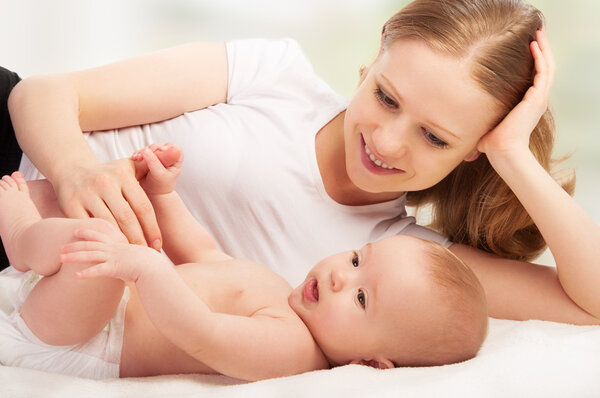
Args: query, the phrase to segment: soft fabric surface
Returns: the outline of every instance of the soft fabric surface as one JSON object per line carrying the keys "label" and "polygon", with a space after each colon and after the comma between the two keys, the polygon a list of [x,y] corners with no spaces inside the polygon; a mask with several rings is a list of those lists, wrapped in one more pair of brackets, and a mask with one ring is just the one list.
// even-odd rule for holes
{"label": "soft fabric surface", "polygon": [[[278,396],[285,397],[328,396],[463,397],[600,397],[600,326],[577,326],[539,321],[521,322],[491,319],[488,337],[477,357],[462,363],[438,367],[379,370],[357,365],[352,365],[294,376],[251,383],[245,383],[224,376],[182,375],[129,379],[91,380],[7,366],[0,366],[0,398],[58,397],[62,398],[77,397],[197,397]],[[0,311],[5,309],[11,287],[0,283]]]}
{"label": "soft fabric surface", "polygon": [[225,376],[183,375],[96,381],[0,365],[0,397],[61,397],[196,397],[279,396],[283,397],[330,396],[481,397],[600,397],[600,326],[576,326],[538,321],[517,322],[491,319],[489,336],[477,358],[462,363],[439,367],[378,370],[356,365],[352,365],[294,376],[251,383],[243,383]]}

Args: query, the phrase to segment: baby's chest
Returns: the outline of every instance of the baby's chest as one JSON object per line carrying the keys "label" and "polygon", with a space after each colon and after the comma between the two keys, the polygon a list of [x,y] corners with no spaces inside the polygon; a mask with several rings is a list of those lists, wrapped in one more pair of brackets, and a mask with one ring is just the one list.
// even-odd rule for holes
{"label": "baby's chest", "polygon": [[287,298],[292,289],[280,277],[272,275],[272,272],[257,267],[245,266],[236,260],[231,264],[224,263],[219,265],[201,266],[186,270],[181,274],[187,284],[212,311],[236,315],[249,316],[260,310],[268,308],[288,310]]}

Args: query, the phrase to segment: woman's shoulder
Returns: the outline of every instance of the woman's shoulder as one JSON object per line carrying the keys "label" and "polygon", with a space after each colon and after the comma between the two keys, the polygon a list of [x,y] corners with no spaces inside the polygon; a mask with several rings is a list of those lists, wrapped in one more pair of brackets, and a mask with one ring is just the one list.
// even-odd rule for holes
{"label": "woman's shoulder", "polygon": [[345,99],[341,96],[319,77],[297,41],[291,38],[280,39],[245,39],[226,42],[228,59],[229,79],[228,103],[233,103],[240,99],[273,98],[288,100],[292,98],[297,98],[305,102],[321,104],[322,101],[338,103],[347,103]]}
{"label": "woman's shoulder", "polygon": [[228,61],[229,81],[231,87],[256,87],[262,85],[273,86],[274,82],[302,79],[306,81],[316,78],[312,65],[305,56],[298,42],[290,38],[276,40],[266,39],[247,39],[230,41],[226,43]]}
{"label": "woman's shoulder", "polygon": [[287,37],[277,39],[257,38],[239,39],[226,42],[228,57],[234,61],[236,57],[253,58],[260,61],[272,63],[282,66],[289,64],[291,62],[302,62],[310,64],[307,58],[306,58],[300,45],[295,39]]}

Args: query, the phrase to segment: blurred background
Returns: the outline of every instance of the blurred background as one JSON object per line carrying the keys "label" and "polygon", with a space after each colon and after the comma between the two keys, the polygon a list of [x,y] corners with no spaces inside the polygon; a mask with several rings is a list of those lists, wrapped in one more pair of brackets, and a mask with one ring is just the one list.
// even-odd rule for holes
{"label": "blurred background", "polygon": [[[291,37],[297,39],[317,71],[333,88],[347,97],[351,96],[356,85],[359,67],[370,62],[377,53],[381,25],[408,1],[399,0],[168,0],[1,0],[0,9],[0,65],[16,71],[23,77],[35,74],[75,70],[99,65],[143,53],[191,41],[221,41],[239,38],[260,37],[274,38]],[[596,0],[531,0],[546,16],[548,31],[557,65],[557,73],[551,99],[557,118],[559,129],[556,155],[573,154],[565,165],[577,169],[576,200],[600,223],[600,55],[600,3]],[[551,256],[546,252],[538,262],[553,264]]]}

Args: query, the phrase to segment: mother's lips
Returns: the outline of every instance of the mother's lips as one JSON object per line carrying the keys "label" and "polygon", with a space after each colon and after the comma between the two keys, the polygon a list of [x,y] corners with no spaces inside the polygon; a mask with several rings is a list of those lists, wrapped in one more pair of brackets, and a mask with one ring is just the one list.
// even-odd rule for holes
{"label": "mother's lips", "polygon": [[318,302],[319,297],[318,284],[316,279],[311,279],[305,284],[303,292],[304,298],[306,301],[313,302]]}

